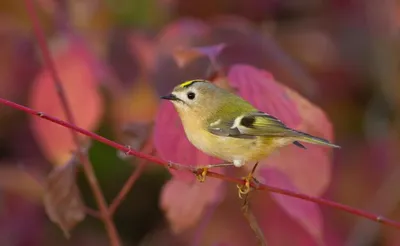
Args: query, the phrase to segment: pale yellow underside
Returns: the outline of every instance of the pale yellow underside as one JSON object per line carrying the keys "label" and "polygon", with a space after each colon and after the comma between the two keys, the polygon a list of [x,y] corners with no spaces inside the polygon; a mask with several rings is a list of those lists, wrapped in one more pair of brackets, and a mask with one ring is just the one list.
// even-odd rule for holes
{"label": "pale yellow underside", "polygon": [[185,129],[187,137],[192,144],[202,151],[210,155],[229,162],[239,161],[244,163],[243,164],[254,161],[259,161],[265,158],[272,153],[275,149],[283,146],[287,144],[292,140],[288,139],[263,137],[257,137],[254,139],[248,139],[218,136],[211,133],[206,130],[199,127],[188,127],[192,129]]}

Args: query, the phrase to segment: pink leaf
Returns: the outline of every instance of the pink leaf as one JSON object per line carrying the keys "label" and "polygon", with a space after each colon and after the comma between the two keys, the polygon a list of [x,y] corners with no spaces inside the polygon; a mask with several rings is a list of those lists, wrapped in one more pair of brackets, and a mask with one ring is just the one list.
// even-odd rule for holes
{"label": "pink leaf", "polygon": [[[332,128],[330,123],[322,110],[312,104],[295,92],[275,81],[271,74],[253,67],[245,65],[235,65],[229,71],[228,78],[231,86],[235,88],[242,97],[246,99],[257,108],[278,118],[290,127],[313,135],[331,140],[332,138]],[[290,178],[294,185],[302,192],[312,195],[319,195],[324,192],[330,180],[330,168],[331,164],[330,155],[332,151],[330,148],[306,144],[307,150],[301,149],[295,146],[289,146],[279,149],[279,155],[272,155],[264,161],[261,167],[266,166],[277,168]]]}
{"label": "pink leaf", "polygon": [[224,188],[222,180],[212,179],[208,180],[204,183],[195,182],[193,183],[189,183],[173,178],[163,188],[161,199],[161,206],[164,210],[174,232],[179,233],[196,225],[202,217],[203,214],[208,206],[220,202],[223,198],[222,194]]}
{"label": "pink leaf", "polygon": [[[290,216],[301,224],[315,239],[318,243],[322,242],[323,236],[322,234],[323,230],[323,225],[321,212],[317,204],[288,196],[275,193],[271,193],[273,198]],[[280,171],[274,169],[264,168],[260,173],[263,179],[263,183],[273,186],[293,191],[298,192],[298,190],[291,181],[285,174]]]}
{"label": "pink leaf", "polygon": [[[323,112],[298,94],[274,80],[273,76],[267,72],[247,65],[235,65],[228,71],[228,83],[240,95],[259,109],[280,119],[291,128],[304,131],[310,134],[330,139],[332,138],[332,131],[330,123]],[[307,145],[307,150],[301,149],[295,146],[290,146],[282,148],[280,156],[272,156],[262,162],[256,176],[263,182],[272,183],[277,186],[313,195],[320,195],[326,188],[330,179],[330,157],[331,149],[318,146]],[[199,152],[187,140],[183,131],[181,123],[175,110],[172,105],[167,102],[161,104],[157,117],[154,134],[155,138],[155,145],[161,157],[167,160],[187,164],[197,159],[196,164],[213,159]],[[274,196],[277,202],[288,215],[300,223],[313,237],[318,242],[322,241],[322,218],[316,205],[301,201]],[[192,195],[196,190],[186,189]],[[182,180],[183,176],[173,173]],[[177,223],[190,224],[194,221]],[[246,165],[245,168],[249,169],[252,165]],[[197,207],[197,212],[204,210]],[[176,218],[179,216],[170,216],[169,218]],[[184,200],[185,204],[190,202]]]}
{"label": "pink leaf", "polygon": [[264,160],[261,169],[265,167],[270,167],[283,172],[300,191],[309,195],[319,196],[324,192],[329,184],[331,176],[331,161],[324,147],[319,147],[303,144],[309,148],[305,150],[293,145],[282,148],[277,155],[271,155],[268,159]]}
{"label": "pink leaf", "polygon": [[59,53],[64,52],[72,54],[79,54],[80,58],[92,72],[94,77],[100,80],[109,76],[109,72],[105,64],[100,61],[97,57],[89,43],[81,36],[71,33],[67,33],[61,37],[61,41],[65,41],[64,47],[60,47]]}
{"label": "pink leaf", "polygon": [[[246,99],[259,109],[280,119],[287,125],[292,128],[317,136],[329,139],[332,139],[332,127],[325,115],[319,108],[312,104],[295,92],[275,81],[271,74],[253,67],[245,65],[235,65],[230,70],[228,76],[229,81],[232,87],[237,90],[239,95]],[[300,192],[317,196],[321,194],[325,191],[330,181],[331,175],[330,169],[331,165],[330,154],[332,150],[329,148],[306,144],[307,150],[301,149],[296,146],[289,146],[276,150],[280,155],[272,155],[260,163],[257,176],[261,180],[268,182],[275,182],[280,185],[279,180],[284,185],[290,184],[290,188],[294,188]],[[308,219],[297,211],[296,203],[292,206],[284,200],[279,200],[279,204],[290,216],[299,221]],[[314,222],[313,226],[303,223],[301,224],[319,241],[323,232],[319,222]],[[270,181],[268,174],[270,168],[279,173],[279,176]],[[250,169],[252,165],[248,165],[244,167]]]}
{"label": "pink leaf", "polygon": [[[295,146],[288,146],[280,150],[280,156],[271,156],[266,162],[266,166],[273,166],[282,171],[291,178],[292,181],[300,191],[309,195],[318,196],[325,191],[329,184],[331,179],[331,171],[332,159],[331,161],[332,148],[323,147],[309,144],[304,144],[307,148],[307,150],[300,149]],[[295,101],[300,114],[302,121],[295,129],[320,137],[333,141],[333,133],[332,126],[325,114],[321,109],[311,103],[294,91],[286,88],[288,97]]]}
{"label": "pink leaf", "polygon": [[[186,137],[180,120],[176,111],[170,102],[162,102],[157,115],[154,128],[154,144],[159,156],[165,160],[187,165],[197,166],[202,165],[206,165],[216,163],[221,163],[222,161],[205,154],[192,145]],[[173,175],[178,176],[182,179],[189,181],[194,180],[194,175],[187,172],[183,172],[171,171]]]}
{"label": "pink leaf", "polygon": [[[196,180],[194,175],[188,172],[171,171],[174,177],[170,182],[165,185],[162,194],[161,205],[165,212],[174,231],[180,232],[189,228],[198,223],[206,208],[211,204],[219,203],[225,196],[224,183],[220,180],[208,178],[204,183],[200,183]],[[186,137],[180,120],[176,111],[170,102],[162,102],[159,108],[155,123],[153,135],[154,137],[154,145],[158,154],[162,159],[186,165],[191,165],[196,166],[222,162],[218,159],[208,156],[197,149],[190,143]],[[224,173],[223,169],[217,168],[212,170]]]}
{"label": "pink leaf", "polygon": [[[100,119],[102,112],[102,99],[98,91],[92,64],[86,59],[81,58],[87,54],[81,52],[81,49],[76,47],[74,43],[68,43],[66,47],[59,47],[58,51],[53,55],[57,72],[60,78],[71,110],[78,126],[90,130],[94,129]],[[31,118],[31,126],[36,139],[46,157],[55,164],[64,164],[70,157],[70,152],[76,148],[72,139],[70,130],[39,118],[35,116]],[[47,114],[51,115],[60,119],[66,120],[64,110],[61,104],[59,95],[56,91],[50,71],[45,68],[41,72],[36,78],[30,93],[30,97],[29,106],[36,110],[42,111]]]}
{"label": "pink leaf", "polygon": [[289,98],[283,86],[275,81],[272,75],[267,72],[248,65],[233,65],[229,71],[228,78],[231,86],[236,89],[239,95],[250,102],[254,106],[260,110],[279,118],[283,122],[290,127],[295,127],[302,121],[296,107],[296,103]]}

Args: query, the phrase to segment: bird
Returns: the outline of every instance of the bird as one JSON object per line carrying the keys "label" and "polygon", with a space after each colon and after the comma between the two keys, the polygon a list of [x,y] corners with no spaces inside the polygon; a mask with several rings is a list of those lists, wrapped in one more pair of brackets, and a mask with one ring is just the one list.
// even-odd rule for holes
{"label": "bird", "polygon": [[198,167],[198,181],[204,182],[209,168],[230,166],[241,167],[250,162],[256,162],[252,170],[247,176],[243,177],[244,181],[243,185],[238,186],[239,198],[251,191],[251,182],[257,181],[253,175],[259,162],[267,157],[276,150],[285,146],[292,144],[300,148],[306,149],[302,142],[336,148],[341,147],[326,140],[288,127],[276,117],[261,111],[239,96],[214,84],[208,80],[197,79],[184,82],[174,87],[171,93],[160,98],[168,100],[173,104],[178,114],[183,126],[185,134],[190,143],[205,154],[221,159],[225,163],[207,165]]}

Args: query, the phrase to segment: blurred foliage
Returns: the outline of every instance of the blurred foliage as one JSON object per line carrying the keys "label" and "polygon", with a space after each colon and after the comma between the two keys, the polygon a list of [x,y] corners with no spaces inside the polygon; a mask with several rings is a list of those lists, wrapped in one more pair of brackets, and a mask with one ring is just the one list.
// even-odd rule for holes
{"label": "blurred foliage", "polygon": [[[223,44],[228,45],[217,55],[221,71],[227,72],[232,65],[245,63],[270,72],[276,80],[295,90],[325,111],[334,128],[335,142],[343,147],[333,158],[331,183],[322,197],[377,213],[400,221],[400,196],[397,188],[400,177],[399,160],[400,103],[399,64],[399,3],[395,1],[351,1],[329,0],[282,1],[274,0],[129,0],[105,1],[38,0],[34,2],[63,83],[68,84],[67,96],[77,104],[72,106],[78,124],[105,137],[139,148],[152,134],[150,130],[159,105],[158,97],[183,80],[202,77],[213,78],[223,76],[210,69],[209,55],[182,55],[179,51],[196,47]],[[67,136],[68,130],[47,125],[41,121],[36,124],[33,119],[4,106],[0,106],[0,244],[13,246],[54,245],[109,245],[101,222],[89,216],[72,231],[72,239],[65,240],[61,231],[46,217],[41,201],[44,180],[54,165],[64,165],[74,148]],[[246,227],[239,233],[232,228],[242,223],[238,202],[231,197],[221,202],[206,229],[191,229],[179,235],[174,235],[160,206],[165,182],[171,177],[168,171],[150,163],[116,212],[115,221],[125,245],[191,245],[200,231],[204,237],[201,245],[224,245],[216,240],[215,231],[225,227],[217,219],[229,217],[229,229],[220,233],[240,240],[251,234]],[[0,3],[0,97],[32,107],[63,119],[55,91],[43,65],[26,7],[22,2],[6,0]],[[391,246],[400,244],[400,236],[396,230],[378,225],[327,207],[321,207],[326,245],[370,246],[374,245]],[[89,155],[107,201],[111,202],[135,167],[138,160],[124,157],[113,148],[85,139],[90,146]],[[298,245],[310,245],[310,236],[268,197],[264,202],[266,210],[263,221],[274,221],[274,226],[267,226],[266,238],[296,238]],[[79,170],[78,183],[87,206],[97,208],[83,173]],[[44,88],[38,88],[37,83],[45,83]],[[275,240],[271,245],[284,245]]]}
{"label": "blurred foliage", "polygon": [[138,1],[120,0],[115,1],[109,0],[103,1],[112,14],[114,22],[118,25],[128,26],[149,27],[153,27],[160,23],[163,19],[164,12],[159,4],[159,1],[155,0],[136,0]]}

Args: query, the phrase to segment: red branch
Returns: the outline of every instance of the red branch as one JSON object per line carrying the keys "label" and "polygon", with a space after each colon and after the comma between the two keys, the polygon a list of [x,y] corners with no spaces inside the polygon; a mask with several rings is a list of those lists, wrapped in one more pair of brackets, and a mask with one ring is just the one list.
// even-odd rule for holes
{"label": "red branch", "polygon": [[[66,116],[67,121],[75,125],[75,121],[70,107],[62,84],[49,50],[46,40],[33,4],[33,0],[25,0],[25,4],[28,14],[33,26],[35,36],[39,45],[44,61],[44,66],[48,69],[53,80],[56,91],[61,101],[61,104]],[[92,190],[97,203],[106,228],[110,241],[111,245],[116,246],[120,246],[120,240],[115,226],[112,220],[112,217],[108,210],[107,204],[97,180],[92,165],[88,159],[80,150],[80,140],[77,133],[71,129],[71,133],[74,142],[77,148],[78,157],[83,166],[89,184]]]}
{"label": "red branch", "polygon": [[[43,113],[10,101],[0,98],[0,103],[8,106],[42,118],[76,131],[93,139],[122,151],[129,155],[132,155],[146,160],[153,163],[173,169],[195,173],[197,173],[196,167],[173,163],[164,161],[156,157],[133,150],[130,148],[110,140],[94,133],[78,127],[69,123]],[[251,186],[257,190],[264,190],[289,196],[294,197],[341,210],[385,225],[400,229],[400,223],[386,218],[382,216],[371,213],[351,207],[346,205],[320,198],[310,196],[288,190],[266,185],[261,183],[252,183]],[[207,176],[238,184],[244,184],[243,180],[236,178],[213,172],[208,172]]]}

